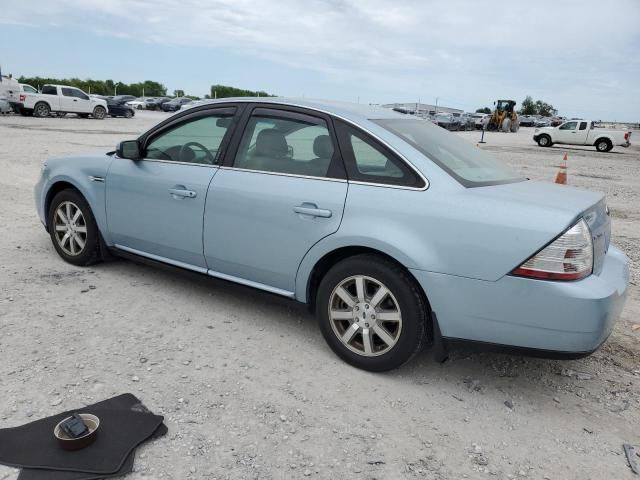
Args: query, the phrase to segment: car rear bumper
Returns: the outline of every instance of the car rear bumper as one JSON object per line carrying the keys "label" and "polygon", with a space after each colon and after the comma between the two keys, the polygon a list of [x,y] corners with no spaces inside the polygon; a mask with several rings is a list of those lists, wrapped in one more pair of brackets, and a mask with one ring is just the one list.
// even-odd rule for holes
{"label": "car rear bumper", "polygon": [[494,282],[415,270],[411,270],[423,288],[437,317],[441,333],[444,338],[535,350],[548,353],[542,356],[554,357],[556,353],[576,357],[593,352],[608,338],[623,308],[629,281],[629,266],[627,257],[615,246],[610,246],[601,273],[575,282],[559,282],[529,279],[507,275]]}

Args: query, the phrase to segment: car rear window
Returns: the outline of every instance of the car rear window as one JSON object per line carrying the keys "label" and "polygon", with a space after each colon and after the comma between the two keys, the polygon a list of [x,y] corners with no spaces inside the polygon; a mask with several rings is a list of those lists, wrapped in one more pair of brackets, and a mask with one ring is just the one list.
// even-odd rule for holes
{"label": "car rear window", "polygon": [[477,147],[460,138],[446,132],[428,121],[416,119],[380,119],[372,121],[399,137],[414,147],[439,166],[460,183],[466,187],[475,187],[519,182],[526,180],[501,162]]}

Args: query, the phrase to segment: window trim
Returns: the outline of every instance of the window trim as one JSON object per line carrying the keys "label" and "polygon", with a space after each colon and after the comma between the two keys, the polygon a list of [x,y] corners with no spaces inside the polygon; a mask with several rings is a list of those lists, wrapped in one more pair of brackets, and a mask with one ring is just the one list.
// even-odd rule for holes
{"label": "window trim", "polygon": [[[223,169],[265,174],[317,180],[347,182],[347,175],[343,157],[331,116],[323,112],[283,104],[261,103],[250,103],[241,116],[233,137],[230,142],[225,161],[220,165]],[[277,172],[249,169],[234,166],[237,154],[249,122],[253,116],[273,117],[291,120],[311,120],[315,123],[324,122],[335,148],[334,154],[326,176],[313,176],[283,172]]]}
{"label": "window trim", "polygon": [[399,168],[412,174],[417,182],[417,185],[408,184],[405,179],[398,179],[397,183],[392,180],[386,182],[383,176],[379,178],[384,181],[367,180],[361,179],[367,174],[363,174],[358,170],[357,163],[351,142],[345,137],[351,135],[346,130],[338,135],[341,148],[344,153],[345,163],[350,183],[362,185],[381,186],[392,188],[408,189],[421,191],[425,190],[429,187],[429,183],[425,177],[409,162],[377,137],[354,123],[340,119],[335,131],[340,132],[342,128],[340,122],[358,133],[361,141],[363,141],[386,156],[394,160],[400,165]]}
{"label": "window trim", "polygon": [[[148,132],[138,139],[144,156],[137,161],[145,161],[166,163],[214,168],[220,167],[224,158],[231,134],[236,125],[237,109],[235,106],[224,106],[226,107],[190,112],[173,121],[158,125],[158,128]],[[229,112],[229,116],[232,120],[220,144],[214,163],[210,164],[205,164],[172,160],[146,158],[145,156],[149,143],[163,134],[180,127],[188,123],[204,118],[220,115],[221,111]]]}

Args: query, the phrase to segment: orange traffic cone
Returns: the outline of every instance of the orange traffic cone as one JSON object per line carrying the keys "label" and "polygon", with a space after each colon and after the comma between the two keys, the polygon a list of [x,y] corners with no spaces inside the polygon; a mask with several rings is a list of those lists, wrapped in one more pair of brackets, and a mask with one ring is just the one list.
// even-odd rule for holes
{"label": "orange traffic cone", "polygon": [[555,183],[560,184],[566,185],[567,183],[567,154],[565,153],[563,160],[563,162],[558,173],[555,179]]}

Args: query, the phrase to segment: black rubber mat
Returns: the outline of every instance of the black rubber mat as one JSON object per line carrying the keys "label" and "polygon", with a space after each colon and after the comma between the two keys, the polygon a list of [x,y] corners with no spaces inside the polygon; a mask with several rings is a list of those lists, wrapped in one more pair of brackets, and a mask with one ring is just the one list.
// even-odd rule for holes
{"label": "black rubber mat", "polygon": [[[128,457],[138,445],[150,437],[162,423],[164,417],[151,414],[134,395],[125,394],[95,404],[54,415],[19,427],[0,429],[0,463],[12,467],[71,471],[106,475],[118,472],[124,464]],[[95,414],[100,420],[100,425],[95,442],[82,450],[68,451],[61,449],[53,435],[53,429],[57,423],[74,412]]]}
{"label": "black rubber mat", "polygon": [[[125,476],[133,471],[135,456],[135,449],[127,457],[121,468],[116,472],[112,474],[98,474],[56,470],[31,469],[24,468],[21,470],[17,480],[99,480],[114,477]],[[149,440],[152,440],[163,436],[168,432],[168,428],[162,423],[152,435]]]}

